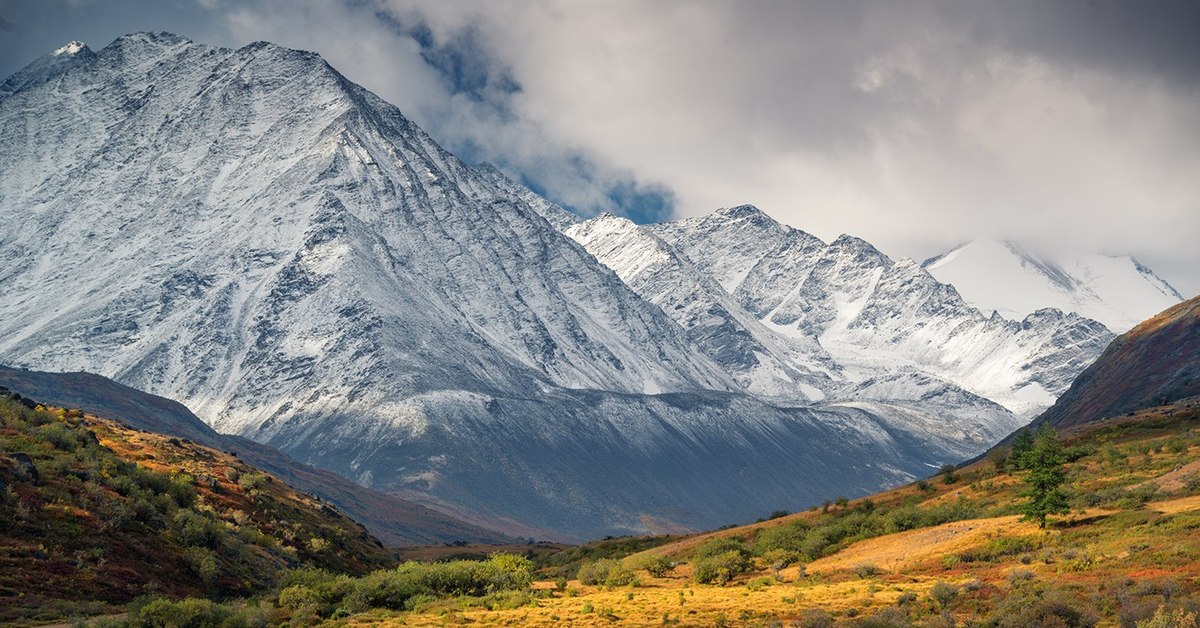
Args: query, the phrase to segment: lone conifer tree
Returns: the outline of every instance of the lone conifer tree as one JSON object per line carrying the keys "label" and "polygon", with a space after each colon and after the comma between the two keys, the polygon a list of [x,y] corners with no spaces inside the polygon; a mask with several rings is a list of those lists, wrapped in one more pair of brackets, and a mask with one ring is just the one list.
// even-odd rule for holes
{"label": "lone conifer tree", "polygon": [[1036,520],[1041,528],[1045,528],[1048,515],[1065,513],[1069,511],[1066,496],[1061,487],[1066,478],[1063,466],[1066,460],[1066,455],[1054,429],[1046,423],[1039,428],[1030,450],[1023,456],[1022,465],[1028,472],[1025,482],[1027,487],[1019,494],[1029,500],[1022,506],[1023,520]]}
{"label": "lone conifer tree", "polygon": [[1022,428],[1016,435],[1012,441],[1008,463],[1011,468],[1015,470],[1021,470],[1025,468],[1024,460],[1032,448],[1034,443],[1034,436],[1028,428]]}

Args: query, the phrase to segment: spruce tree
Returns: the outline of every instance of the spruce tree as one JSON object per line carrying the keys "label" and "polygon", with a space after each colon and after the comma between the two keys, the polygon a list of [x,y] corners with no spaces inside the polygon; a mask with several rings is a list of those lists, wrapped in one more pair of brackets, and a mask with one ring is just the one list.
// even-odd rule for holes
{"label": "spruce tree", "polygon": [[1019,494],[1029,500],[1022,506],[1023,520],[1036,520],[1041,528],[1045,528],[1047,516],[1054,514],[1063,514],[1069,511],[1066,495],[1061,488],[1066,479],[1064,464],[1066,460],[1065,452],[1055,430],[1047,424],[1043,424],[1039,429],[1030,449],[1024,456],[1021,464],[1027,471],[1026,488]]}
{"label": "spruce tree", "polygon": [[1008,463],[1011,468],[1015,470],[1021,470],[1025,468],[1024,459],[1032,448],[1034,443],[1034,436],[1028,428],[1022,428],[1015,436],[1011,445]]}

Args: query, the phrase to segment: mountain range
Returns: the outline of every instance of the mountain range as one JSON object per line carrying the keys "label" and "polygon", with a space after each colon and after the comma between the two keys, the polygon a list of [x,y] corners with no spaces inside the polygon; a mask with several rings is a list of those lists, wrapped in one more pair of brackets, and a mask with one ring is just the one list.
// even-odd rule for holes
{"label": "mountain range", "polygon": [[845,235],[828,244],[748,206],[649,227],[606,215],[584,222],[488,166],[471,167],[451,155],[393,106],[342,76],[317,55],[259,42],[235,50],[205,45],[163,32],[121,36],[97,53],[74,41],[0,83],[0,220],[11,226],[0,234],[0,363],[43,370],[90,371],[185,404],[214,429],[277,447],[301,462],[328,469],[361,484],[523,535],[565,538],[712,527],[788,505],[804,506],[838,494],[857,495],[928,473],[928,469],[978,453],[1052,403],[1114,337],[1106,326],[1071,310],[1036,309],[1017,320],[976,308],[934,275],[943,265],[893,260],[861,239]]}

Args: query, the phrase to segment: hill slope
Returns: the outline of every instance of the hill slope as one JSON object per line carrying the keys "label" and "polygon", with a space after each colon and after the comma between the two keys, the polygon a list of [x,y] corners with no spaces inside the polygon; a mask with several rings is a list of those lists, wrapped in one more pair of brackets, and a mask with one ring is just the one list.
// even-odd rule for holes
{"label": "hill slope", "polygon": [[493,543],[511,542],[512,538],[499,532],[473,525],[396,496],[360,486],[334,473],[297,462],[279,450],[241,437],[218,434],[180,403],[122,385],[100,376],[87,373],[50,373],[0,367],[0,385],[24,396],[62,407],[78,408],[101,417],[119,421],[135,429],[188,439],[215,449],[234,453],[254,466],[275,475],[297,489],[324,498],[362,524],[387,545],[422,545],[454,542]]}
{"label": "hill slope", "polygon": [[1075,426],[1155,405],[1164,404],[1200,394],[1200,296],[1172,307],[1138,325],[1113,341],[1100,357],[1083,372],[1055,404],[1038,418],[1038,422],[1048,422],[1057,428]]}
{"label": "hill slope", "polygon": [[[42,407],[5,391],[0,396],[0,522],[0,617],[0,621],[61,617],[70,612],[104,610],[104,604],[120,604],[153,590],[170,595],[244,595],[262,592],[273,584],[289,566],[312,565],[338,572],[361,573],[391,563],[390,555],[362,527],[324,503],[300,493],[232,456],[187,440],[136,430],[80,411]],[[91,606],[71,607],[92,600]]]}

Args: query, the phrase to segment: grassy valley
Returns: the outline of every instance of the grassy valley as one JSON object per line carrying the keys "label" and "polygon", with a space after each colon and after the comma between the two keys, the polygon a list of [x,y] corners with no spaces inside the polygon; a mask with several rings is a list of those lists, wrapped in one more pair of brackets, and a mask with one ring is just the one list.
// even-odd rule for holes
{"label": "grassy valley", "polygon": [[[1052,517],[1045,531],[1019,516],[1024,472],[1011,470],[1003,449],[972,465],[865,499],[833,502],[826,507],[737,528],[683,538],[616,559],[586,563],[569,582],[546,580],[534,583],[527,605],[489,610],[452,601],[431,602],[418,612],[375,611],[348,619],[349,624],[387,620],[412,625],[482,624],[487,625],[603,625],[618,624],[859,626],[956,625],[1025,626],[1182,626],[1200,607],[1200,410],[1192,401],[1093,424],[1064,434],[1070,513]],[[542,560],[547,577],[555,572],[550,560]]]}

